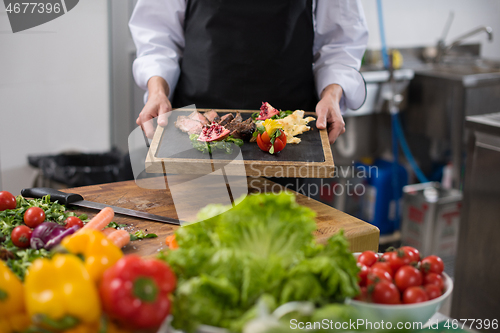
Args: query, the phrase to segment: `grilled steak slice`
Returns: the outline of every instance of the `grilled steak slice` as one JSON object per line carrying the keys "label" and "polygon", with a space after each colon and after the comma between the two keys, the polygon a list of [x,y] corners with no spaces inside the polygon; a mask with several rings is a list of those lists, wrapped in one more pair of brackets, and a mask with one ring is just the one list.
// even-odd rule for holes
{"label": "grilled steak slice", "polygon": [[241,124],[243,119],[242,118],[241,114],[238,112],[237,111],[236,115],[232,121],[228,124],[225,127],[231,131],[231,132],[235,130],[237,128],[238,124]]}
{"label": "grilled steak slice", "polygon": [[175,121],[175,126],[180,129],[180,130],[189,134],[200,134],[203,127],[203,125],[200,121],[189,118],[189,116],[178,116],[176,123]]}
{"label": "grilled steak slice", "polygon": [[240,112],[238,111],[237,111],[235,116],[232,122],[235,122],[240,123],[244,120],[243,119]]}
{"label": "grilled steak slice", "polygon": [[193,111],[188,117],[193,120],[197,120],[197,121],[201,122],[202,125],[206,125],[210,123],[209,122],[205,116],[200,113],[196,111]]}
{"label": "grilled steak slice", "polygon": [[206,119],[211,123],[213,122],[217,122],[221,119],[215,110],[211,110],[209,111],[208,111],[203,114]]}
{"label": "grilled steak slice", "polygon": [[[231,135],[235,138],[243,139],[245,141],[250,141],[254,132],[256,127],[251,118],[250,118],[242,122],[237,123],[233,126],[232,126],[230,135]],[[233,125],[232,121],[229,125]]]}
{"label": "grilled steak slice", "polygon": [[229,124],[234,118],[234,115],[231,113],[229,113],[221,117],[219,122],[218,122],[220,125],[225,126]]}
{"label": "grilled steak slice", "polygon": [[251,140],[256,129],[256,126],[254,122],[252,121],[248,122],[250,123],[242,123],[242,127],[240,131],[240,137],[245,141],[249,141]]}

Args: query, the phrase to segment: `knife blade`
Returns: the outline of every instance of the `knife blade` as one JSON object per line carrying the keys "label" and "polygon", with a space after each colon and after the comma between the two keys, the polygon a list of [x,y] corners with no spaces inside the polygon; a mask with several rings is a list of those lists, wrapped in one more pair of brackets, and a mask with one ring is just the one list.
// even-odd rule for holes
{"label": "knife blade", "polygon": [[38,198],[42,198],[43,196],[50,195],[50,201],[57,201],[61,204],[66,205],[71,205],[100,210],[106,207],[111,207],[115,213],[159,222],[176,225],[180,225],[180,220],[171,218],[125,208],[113,206],[85,200],[81,195],[73,193],[66,193],[50,188],[39,187],[37,188],[26,188],[21,191],[21,195],[25,197]]}

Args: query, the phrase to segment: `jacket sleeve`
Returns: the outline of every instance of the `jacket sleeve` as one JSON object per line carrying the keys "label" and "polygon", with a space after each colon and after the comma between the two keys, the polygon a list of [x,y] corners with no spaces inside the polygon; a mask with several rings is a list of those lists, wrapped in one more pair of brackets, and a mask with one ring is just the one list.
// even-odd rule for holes
{"label": "jacket sleeve", "polygon": [[340,104],[342,112],[347,108],[356,110],[362,106],[366,97],[366,87],[363,77],[359,71],[362,59],[368,40],[368,29],[360,0],[317,0],[315,11],[315,22],[314,61],[313,67],[318,95],[320,96],[325,87],[333,83],[338,84],[342,87],[344,92]]}
{"label": "jacket sleeve", "polygon": [[179,60],[182,56],[184,45],[184,35],[183,28],[186,6],[186,0],[139,0],[135,7],[129,23],[129,27],[137,50],[137,57],[133,64],[133,74],[136,82],[142,89],[147,90],[147,82],[153,76],[159,76],[165,79],[169,85],[170,91],[169,99],[171,99],[180,74]]}

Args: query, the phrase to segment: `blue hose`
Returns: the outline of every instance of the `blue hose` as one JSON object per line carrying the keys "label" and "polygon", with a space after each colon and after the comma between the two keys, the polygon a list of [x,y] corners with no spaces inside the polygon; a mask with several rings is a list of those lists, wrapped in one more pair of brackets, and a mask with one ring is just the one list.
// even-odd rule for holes
{"label": "blue hose", "polygon": [[397,112],[392,114],[391,113],[392,141],[393,158],[392,169],[392,178],[393,198],[395,205],[395,213],[394,220],[396,225],[394,226],[396,230],[399,219],[400,215],[399,203],[398,201],[401,195],[401,188],[399,184],[400,183],[399,178],[399,156],[398,135],[396,129],[396,119],[398,116]]}
{"label": "blue hose", "polygon": [[385,33],[383,16],[382,5],[382,0],[377,0],[377,6],[378,14],[379,26],[381,42],[382,52],[382,57],[383,63],[385,68],[388,69],[390,65],[389,63],[389,59],[387,49],[385,37]]}
{"label": "blue hose", "polygon": [[396,136],[398,137],[401,148],[405,156],[416,175],[419,181],[423,183],[429,181],[420,168],[416,162],[413,156],[405,138],[400,121],[398,114],[392,114],[394,124],[392,129],[396,131]]}

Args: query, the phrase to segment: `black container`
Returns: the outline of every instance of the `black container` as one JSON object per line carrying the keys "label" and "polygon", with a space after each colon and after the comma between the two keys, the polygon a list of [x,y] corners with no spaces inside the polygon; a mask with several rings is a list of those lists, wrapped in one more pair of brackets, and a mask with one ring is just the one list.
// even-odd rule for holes
{"label": "black container", "polygon": [[45,178],[64,184],[70,187],[74,187],[92,185],[133,179],[133,176],[128,155],[120,153],[116,148],[109,152],[101,153],[63,153],[55,155],[46,155],[28,156],[28,161],[31,166],[39,168]]}

